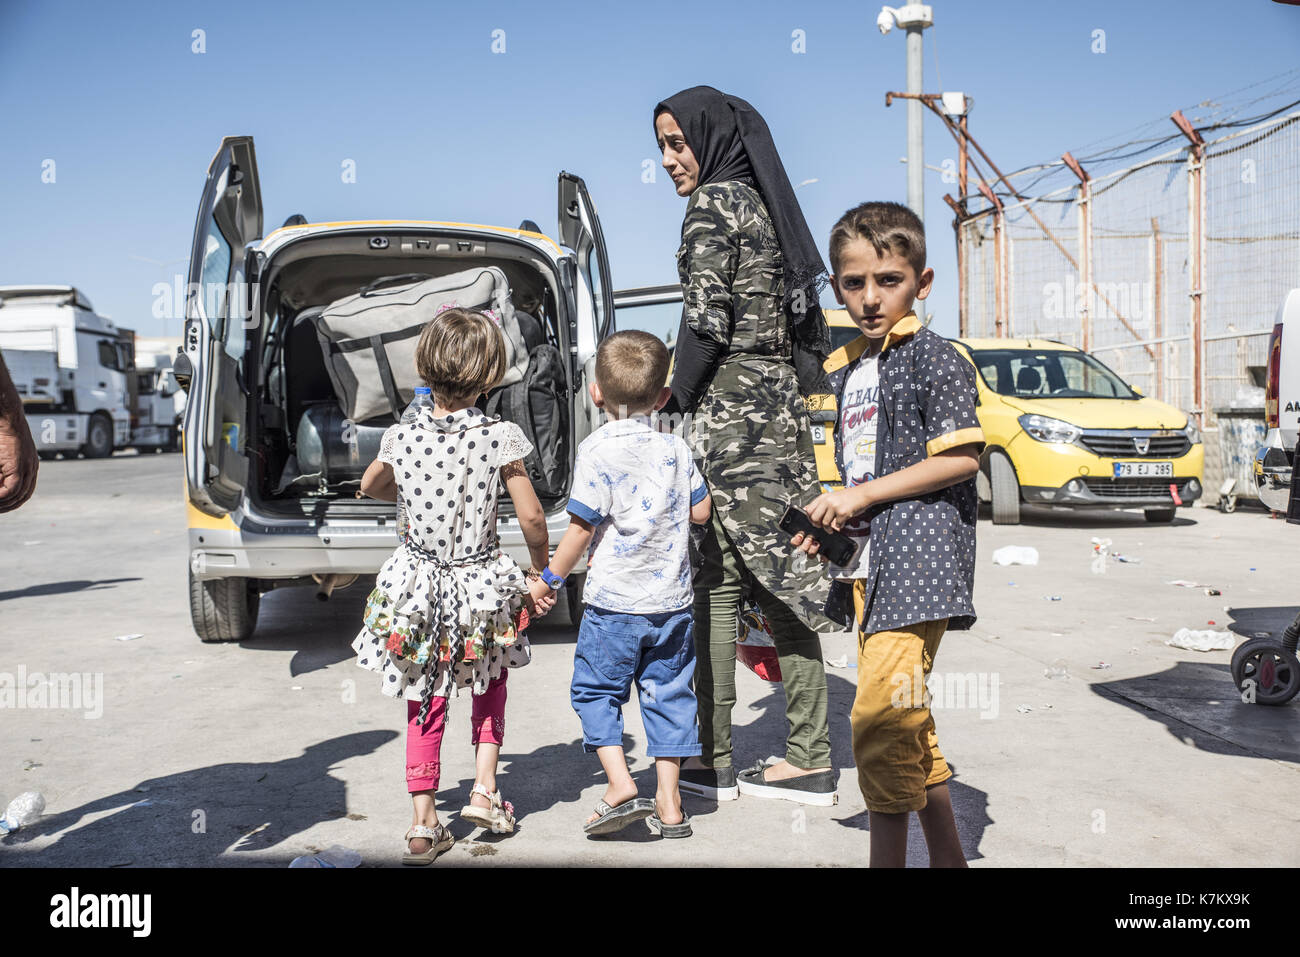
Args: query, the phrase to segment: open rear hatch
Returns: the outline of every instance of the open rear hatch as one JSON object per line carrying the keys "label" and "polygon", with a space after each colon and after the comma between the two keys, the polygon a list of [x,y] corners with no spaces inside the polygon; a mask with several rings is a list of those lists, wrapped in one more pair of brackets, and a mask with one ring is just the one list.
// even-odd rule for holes
{"label": "open rear hatch", "polygon": [[[550,261],[527,242],[475,232],[403,226],[400,232],[362,228],[307,236],[280,248],[260,270],[263,317],[256,346],[258,409],[250,492],[255,508],[283,517],[369,517],[393,511],[393,505],[360,496],[360,477],[377,454],[380,438],[410,400],[417,381],[405,362],[393,370],[397,388],[379,414],[354,422],[344,412],[350,396],[340,394],[338,367],[317,328],[323,310],[370,287],[377,294],[405,283],[496,267],[502,273],[527,361],[521,382],[501,387],[488,396],[488,411],[519,423],[540,454],[530,469],[539,498],[548,512],[564,506],[574,450],[572,413],[573,374],[564,357],[569,355],[571,331],[560,281]],[[511,501],[503,495],[502,512],[510,513]]]}

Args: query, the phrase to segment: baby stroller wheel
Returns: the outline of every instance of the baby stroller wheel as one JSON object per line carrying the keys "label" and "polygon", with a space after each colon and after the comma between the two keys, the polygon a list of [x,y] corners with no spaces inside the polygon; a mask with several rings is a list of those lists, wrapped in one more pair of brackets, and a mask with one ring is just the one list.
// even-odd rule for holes
{"label": "baby stroller wheel", "polygon": [[1300,661],[1295,654],[1272,640],[1260,638],[1247,641],[1237,648],[1232,657],[1231,672],[1234,682],[1245,702],[1276,706],[1286,704],[1300,692]]}

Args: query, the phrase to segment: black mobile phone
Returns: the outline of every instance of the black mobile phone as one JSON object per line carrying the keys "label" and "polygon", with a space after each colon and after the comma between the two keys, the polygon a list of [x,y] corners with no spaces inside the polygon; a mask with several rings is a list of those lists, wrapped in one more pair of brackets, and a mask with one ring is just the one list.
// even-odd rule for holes
{"label": "black mobile phone", "polygon": [[779,529],[793,536],[801,531],[820,543],[820,552],[836,565],[843,567],[848,565],[855,555],[857,547],[853,540],[843,533],[819,527],[813,524],[804,510],[794,505],[789,505],[778,524]]}

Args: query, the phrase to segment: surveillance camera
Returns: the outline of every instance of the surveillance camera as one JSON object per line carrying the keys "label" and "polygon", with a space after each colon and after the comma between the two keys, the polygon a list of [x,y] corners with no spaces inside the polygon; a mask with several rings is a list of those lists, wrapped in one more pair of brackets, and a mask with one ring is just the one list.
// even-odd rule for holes
{"label": "surveillance camera", "polygon": [[894,18],[892,12],[889,8],[883,8],[876,19],[877,26],[882,35],[889,33],[894,24]]}

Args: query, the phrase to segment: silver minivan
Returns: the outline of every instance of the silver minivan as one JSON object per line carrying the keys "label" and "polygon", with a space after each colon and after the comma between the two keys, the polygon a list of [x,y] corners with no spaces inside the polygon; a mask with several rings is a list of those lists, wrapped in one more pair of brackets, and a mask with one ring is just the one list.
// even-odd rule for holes
{"label": "silver minivan", "polygon": [[[320,598],[374,574],[397,545],[394,505],[360,496],[359,481],[330,482],[294,474],[297,430],[308,408],[334,398],[313,324],[303,314],[394,274],[443,275],[475,267],[496,266],[506,273],[516,305],[524,302],[543,326],[546,339],[564,356],[569,408],[565,468],[571,471],[574,449],[601,420],[588,392],[597,346],[614,328],[615,295],[609,283],[608,259],[596,211],[581,178],[562,171],[558,179],[558,244],[526,219],[519,228],[408,220],[309,223],[297,215],[263,238],[262,202],[252,137],[225,138],[208,171],[197,218],[189,269],[183,341],[175,365],[176,377],[188,394],[182,427],[189,523],[189,588],[193,627],[203,641],[240,641],[253,635],[261,593],[287,585],[314,585]],[[525,568],[529,563],[527,548],[506,496],[499,507],[502,548]],[[554,544],[567,524],[564,494],[542,497]],[[569,580],[569,608],[581,608],[582,573]]]}

